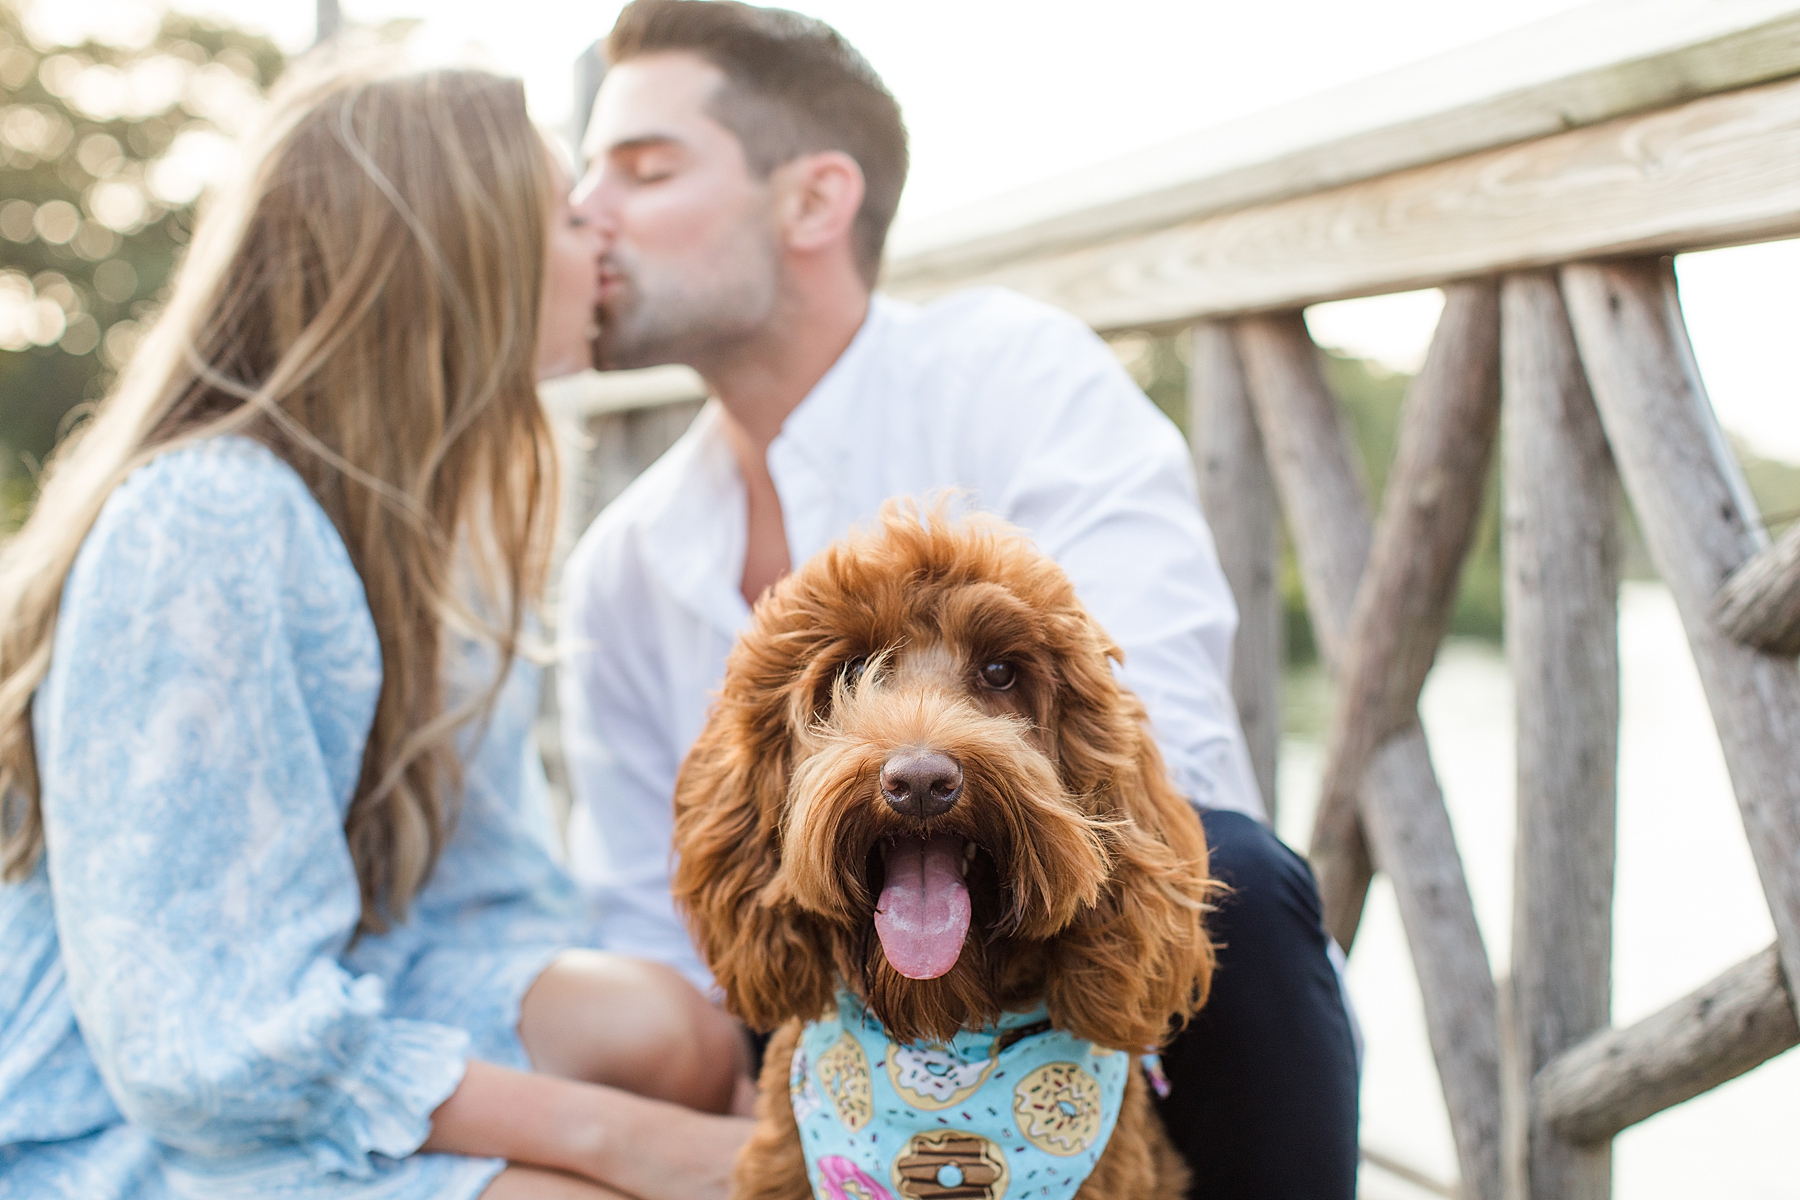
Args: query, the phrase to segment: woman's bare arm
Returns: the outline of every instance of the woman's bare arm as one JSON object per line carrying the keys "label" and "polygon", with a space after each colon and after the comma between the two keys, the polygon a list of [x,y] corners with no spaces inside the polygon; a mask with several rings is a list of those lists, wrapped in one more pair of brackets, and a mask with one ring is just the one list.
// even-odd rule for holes
{"label": "woman's bare arm", "polygon": [[518,1071],[478,1060],[470,1062],[462,1083],[434,1113],[432,1133],[421,1149],[497,1158],[569,1173],[647,1200],[725,1200],[736,1155],[751,1132],[752,1120],[701,1113],[682,1106],[632,1095],[616,1088]]}
{"label": "woman's bare arm", "polygon": [[[455,1093],[436,1110],[425,1149],[491,1157],[565,1173],[646,1200],[724,1200],[738,1151],[749,1135],[753,1122],[716,1114],[728,1111],[748,1064],[748,1046],[739,1027],[669,968],[601,952],[576,950],[565,952],[539,976],[522,1000],[518,1031],[535,1070],[529,1073],[474,1060]],[[525,1170],[508,1170],[488,1190],[496,1196],[560,1195],[576,1182]]]}

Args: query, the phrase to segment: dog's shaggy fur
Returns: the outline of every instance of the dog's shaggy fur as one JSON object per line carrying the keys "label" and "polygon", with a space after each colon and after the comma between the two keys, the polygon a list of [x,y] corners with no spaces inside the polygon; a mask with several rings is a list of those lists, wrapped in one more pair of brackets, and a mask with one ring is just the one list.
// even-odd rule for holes
{"label": "dog's shaggy fur", "polygon": [[[827,1011],[839,980],[859,994],[897,1042],[948,1038],[1044,1001],[1053,1025],[1100,1046],[1136,1054],[1160,1042],[1204,1001],[1214,959],[1201,921],[1210,887],[1199,819],[1171,786],[1139,701],[1116,683],[1111,663],[1122,654],[1082,607],[1062,570],[1001,521],[888,506],[874,528],[830,547],[766,595],[730,658],[721,695],[677,782],[674,892],[733,1011],[756,1030],[782,1028],[769,1047],[759,1106],[761,1125],[736,1169],[734,1197],[798,1200],[811,1195],[787,1089],[788,1065],[802,1023]],[[906,978],[889,963],[874,929],[886,843],[919,836],[965,838],[971,925],[956,965],[935,979]],[[1134,1070],[1113,1138],[1079,1195],[1088,1200],[1181,1196],[1187,1179]],[[905,815],[883,794],[882,766],[898,751],[944,753],[961,766],[963,789],[948,811],[926,818]]]}

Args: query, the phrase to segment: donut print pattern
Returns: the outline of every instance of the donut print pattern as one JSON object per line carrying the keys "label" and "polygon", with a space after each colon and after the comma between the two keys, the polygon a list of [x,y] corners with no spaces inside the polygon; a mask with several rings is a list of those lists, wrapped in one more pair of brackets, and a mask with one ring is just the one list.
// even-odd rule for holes
{"label": "donut print pattern", "polygon": [[894,1161],[892,1171],[894,1186],[904,1200],[1003,1200],[1009,1180],[1008,1164],[1001,1148],[978,1134],[959,1131],[915,1134]]}
{"label": "donut print pattern", "polygon": [[867,1057],[857,1041],[846,1032],[819,1059],[817,1066],[818,1079],[843,1125],[852,1132],[862,1129],[872,1118],[871,1080]]}
{"label": "donut print pattern", "polygon": [[884,1056],[890,1082],[904,1102],[917,1108],[936,1111],[957,1104],[980,1088],[995,1064],[994,1057],[969,1063],[944,1046],[904,1046],[890,1042]]}
{"label": "donut print pattern", "polygon": [[1071,1062],[1052,1062],[1026,1075],[1014,1088],[1014,1112],[1020,1134],[1031,1144],[1048,1153],[1065,1157],[1081,1153],[1092,1145],[1101,1131],[1104,1116],[1099,1081],[1080,1066]]}
{"label": "donut print pattern", "polygon": [[890,1192],[880,1183],[869,1176],[851,1160],[842,1156],[832,1155],[819,1159],[819,1194],[826,1200],[894,1200]]}

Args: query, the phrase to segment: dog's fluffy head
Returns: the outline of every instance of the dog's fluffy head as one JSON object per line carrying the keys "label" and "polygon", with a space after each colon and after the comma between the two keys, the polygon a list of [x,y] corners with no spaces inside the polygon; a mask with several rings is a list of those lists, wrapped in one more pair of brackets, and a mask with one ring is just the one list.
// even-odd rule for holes
{"label": "dog's fluffy head", "polygon": [[942,1038],[1044,999],[1055,1025],[1101,1045],[1131,1052],[1159,1042],[1205,999],[1213,953],[1201,923],[1209,886],[1201,825],[1170,784],[1138,701],[1115,682],[1111,661],[1121,653],[1080,604],[1064,573],[1012,528],[989,518],[950,519],[891,504],[874,528],[830,547],[764,597],[729,660],[721,696],[676,785],[676,895],[733,1010],[755,1028],[822,1013],[839,978],[860,993],[896,1039]]}

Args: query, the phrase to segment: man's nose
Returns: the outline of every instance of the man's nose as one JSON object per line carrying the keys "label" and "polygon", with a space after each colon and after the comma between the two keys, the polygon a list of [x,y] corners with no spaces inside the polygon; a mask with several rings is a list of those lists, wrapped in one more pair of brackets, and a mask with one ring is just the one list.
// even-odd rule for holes
{"label": "man's nose", "polygon": [[597,166],[584,177],[571,194],[570,203],[572,211],[579,215],[608,245],[616,233],[617,225],[616,216],[607,200],[606,192],[599,167]]}

